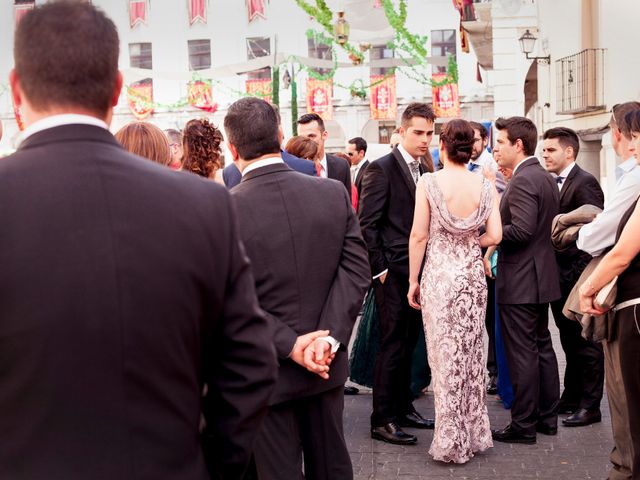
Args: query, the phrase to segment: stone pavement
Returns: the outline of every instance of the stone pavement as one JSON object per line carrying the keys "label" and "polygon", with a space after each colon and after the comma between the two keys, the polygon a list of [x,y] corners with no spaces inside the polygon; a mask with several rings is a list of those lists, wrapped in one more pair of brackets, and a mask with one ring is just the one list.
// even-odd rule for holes
{"label": "stone pavement", "polygon": [[[552,437],[538,434],[536,445],[518,445],[495,442],[494,447],[477,455],[465,465],[446,464],[434,461],[427,453],[432,439],[433,430],[408,430],[418,436],[418,445],[408,447],[397,446],[370,439],[369,418],[371,407],[371,392],[363,388],[358,396],[345,396],[345,433],[353,464],[355,480],[386,480],[503,479],[526,479],[565,480],[606,479],[610,467],[608,456],[612,446],[611,422],[606,395],[602,404],[603,422],[586,427],[568,428],[559,425],[558,435]],[[503,428],[509,421],[509,411],[504,409],[494,396],[488,396],[488,405],[490,420],[493,428]],[[434,414],[432,393],[428,393],[415,402],[416,409],[426,417],[433,418]],[[555,326],[550,326],[561,372],[561,380],[564,369],[564,358]]]}

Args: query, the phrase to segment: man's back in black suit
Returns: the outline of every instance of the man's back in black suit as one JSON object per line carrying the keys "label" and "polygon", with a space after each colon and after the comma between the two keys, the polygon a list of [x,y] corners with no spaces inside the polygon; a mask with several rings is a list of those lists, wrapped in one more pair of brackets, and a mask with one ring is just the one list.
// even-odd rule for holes
{"label": "man's back in black suit", "polygon": [[[250,458],[250,449],[275,381],[276,359],[270,339],[272,329],[257,304],[252,275],[238,236],[231,200],[224,188],[189,174],[177,173],[124,151],[107,129],[112,102],[120,96],[117,69],[119,39],[114,24],[87,2],[53,2],[37,8],[23,17],[15,36],[16,73],[10,79],[19,105],[29,113],[18,152],[0,161],[0,364],[0,432],[0,479],[176,479],[241,478]],[[200,433],[201,412],[206,417],[207,427]],[[75,48],[70,57],[65,41]]]}

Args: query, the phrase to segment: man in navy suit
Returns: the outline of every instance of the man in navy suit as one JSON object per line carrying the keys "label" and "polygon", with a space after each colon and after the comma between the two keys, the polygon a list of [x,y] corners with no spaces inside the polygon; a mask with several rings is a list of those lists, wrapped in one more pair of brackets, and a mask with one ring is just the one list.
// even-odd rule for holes
{"label": "man in navy suit", "polygon": [[[284,162],[292,169],[301,173],[313,176],[316,176],[316,171],[313,162],[296,157],[281,149],[281,156]],[[232,163],[223,169],[223,180],[227,188],[230,189],[234,187],[240,183],[242,176],[236,164],[232,162]],[[281,124],[281,119],[278,108],[274,106],[275,113],[278,119],[279,131],[279,140],[281,144],[284,136]]]}

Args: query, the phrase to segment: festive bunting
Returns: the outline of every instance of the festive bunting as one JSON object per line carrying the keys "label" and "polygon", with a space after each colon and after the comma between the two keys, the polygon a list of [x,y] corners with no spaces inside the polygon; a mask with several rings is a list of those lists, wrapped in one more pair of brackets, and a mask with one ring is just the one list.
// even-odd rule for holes
{"label": "festive bunting", "polygon": [[333,107],[332,94],[333,87],[332,80],[320,80],[312,78],[307,78],[307,96],[306,100],[308,113],[316,113],[324,120],[331,120],[333,117]]}
{"label": "festive bunting", "polygon": [[131,112],[137,120],[143,120],[153,113],[153,83],[150,81],[142,81],[131,85],[127,92],[128,105]]}
{"label": "festive bunting", "polygon": [[14,6],[15,10],[15,25],[17,26],[19,22],[30,10],[34,9],[35,3],[36,2],[33,2],[29,3],[25,3],[17,4]]}
{"label": "festive bunting", "polygon": [[188,4],[189,20],[190,25],[192,25],[196,22],[207,23],[207,15],[206,0],[187,0]]}
{"label": "festive bunting", "polygon": [[[457,83],[449,83],[432,87],[433,106],[436,116],[441,118],[443,117],[448,118],[460,116],[460,105],[458,93],[458,87]],[[446,76],[446,74],[433,74],[433,83],[441,82]]]}
{"label": "festive bunting", "polygon": [[129,0],[129,6],[130,28],[132,29],[141,24],[146,24],[147,20],[148,4],[148,0]]}
{"label": "festive bunting", "polygon": [[265,0],[246,0],[248,12],[249,23],[258,17],[263,18],[261,19],[266,19],[265,4]]}
{"label": "festive bunting", "polygon": [[246,90],[247,94],[261,98],[271,103],[272,99],[272,83],[271,79],[254,79],[246,81]]}
{"label": "festive bunting", "polygon": [[371,87],[370,88],[370,102],[371,118],[379,120],[395,120],[397,112],[396,83],[396,79],[395,75],[385,77],[381,75],[372,75],[370,78]]}
{"label": "festive bunting", "polygon": [[194,107],[213,114],[218,108],[218,104],[212,102],[212,83],[207,81],[198,80],[189,83],[188,94],[188,100],[190,105]]}

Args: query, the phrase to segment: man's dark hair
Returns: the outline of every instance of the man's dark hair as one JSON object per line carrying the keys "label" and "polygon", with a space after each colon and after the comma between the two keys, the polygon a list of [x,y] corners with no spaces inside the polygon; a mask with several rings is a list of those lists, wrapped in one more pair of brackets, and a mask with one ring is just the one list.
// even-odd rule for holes
{"label": "man's dark hair", "polygon": [[425,119],[429,121],[435,122],[436,116],[431,105],[427,103],[415,102],[408,105],[404,111],[401,118],[401,125],[406,128],[410,120],[415,117],[420,117]]}
{"label": "man's dark hair", "polygon": [[640,109],[636,109],[638,110],[633,110],[627,113],[624,118],[624,122],[629,130],[629,133],[633,132],[636,133],[640,133]]}
{"label": "man's dark hair", "polygon": [[87,2],[65,0],[48,3],[37,7],[24,16],[16,28],[14,48],[15,71],[24,94],[36,110],[45,111],[52,107],[79,107],[96,114],[105,115],[110,109],[117,83],[118,75],[119,42],[117,30],[113,22],[99,9]]}
{"label": "man's dark hair", "polygon": [[361,137],[354,137],[347,142],[350,144],[354,144],[357,152],[362,151],[366,153],[367,149],[367,143],[365,139]]}
{"label": "man's dark hair", "polygon": [[579,140],[578,136],[575,131],[569,128],[565,127],[555,127],[557,128],[552,128],[546,131],[543,136],[543,140],[552,139],[557,139],[560,145],[563,149],[568,147],[572,147],[574,154],[574,159],[577,158],[579,150]]}
{"label": "man's dark hair", "polygon": [[530,119],[524,117],[515,116],[506,118],[501,117],[496,120],[495,125],[496,129],[501,130],[506,130],[508,139],[513,145],[518,138],[522,141],[524,153],[529,156],[534,155],[538,137],[537,133],[537,129],[535,125]]}
{"label": "man's dark hair", "polygon": [[631,132],[629,123],[626,120],[628,114],[640,110],[640,103],[636,101],[624,102],[626,103],[617,104],[612,107],[612,116],[610,125],[618,128],[623,135],[629,140],[631,139]]}
{"label": "man's dark hair", "polygon": [[168,139],[170,144],[182,144],[182,134],[179,130],[175,129],[166,129],[164,132]]}
{"label": "man's dark hair", "polygon": [[318,114],[314,113],[303,114],[298,120],[297,123],[300,125],[305,125],[316,121],[322,133],[325,131],[325,125],[323,120]]}
{"label": "man's dark hair", "polygon": [[488,132],[484,125],[478,122],[472,121],[468,122],[472,128],[480,133],[481,138],[484,142],[488,137]]}
{"label": "man's dark hair", "polygon": [[224,121],[224,125],[228,141],[235,146],[241,159],[246,160],[252,160],[268,154],[280,153],[279,134],[279,127],[275,110],[269,103],[264,100],[253,97],[247,97],[234,102],[229,108]]}

